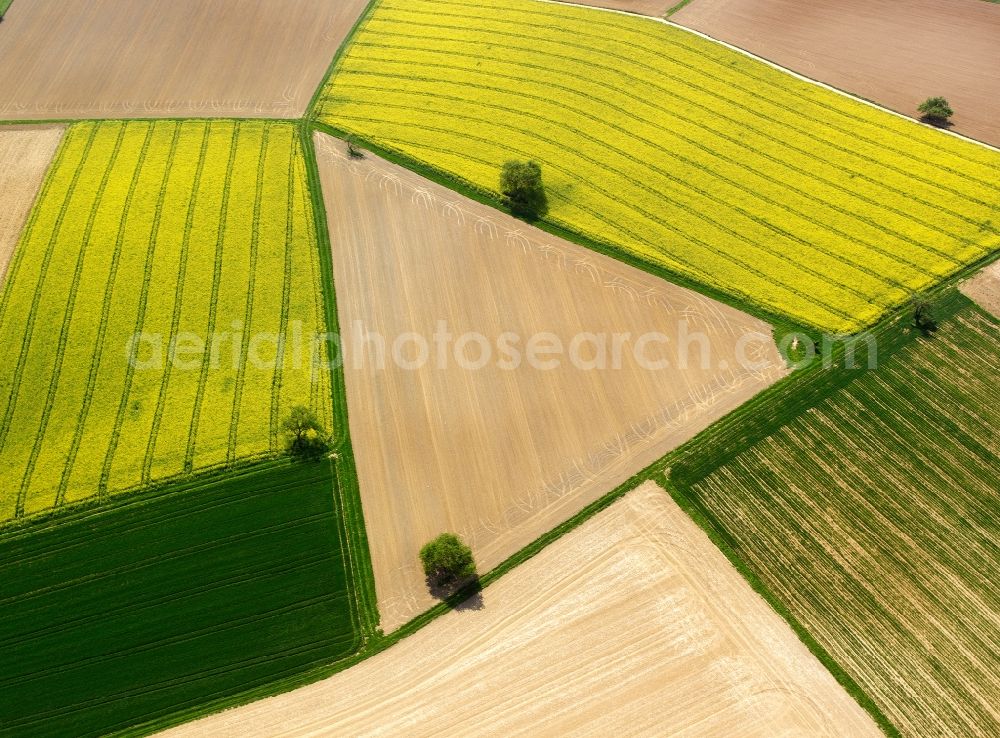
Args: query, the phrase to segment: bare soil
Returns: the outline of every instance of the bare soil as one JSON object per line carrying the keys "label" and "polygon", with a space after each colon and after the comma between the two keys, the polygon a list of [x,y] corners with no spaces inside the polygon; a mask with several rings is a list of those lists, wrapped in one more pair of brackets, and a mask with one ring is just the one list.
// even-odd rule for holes
{"label": "bare soil", "polygon": [[[458,533],[473,549],[481,571],[487,571],[785,374],[767,325],[736,310],[559,239],[372,156],[352,163],[341,142],[317,133],[317,144],[331,235],[337,299],[344,351],[350,425],[384,631],[392,631],[433,604],[417,558],[420,546],[444,530]],[[610,356],[605,369],[560,357],[559,367],[529,366],[526,348],[531,336],[551,332],[567,347],[581,332],[606,336],[610,355],[614,333],[630,333],[618,369]],[[394,362],[391,348],[398,336],[418,332],[428,344],[428,365],[416,371]],[[519,337],[522,362],[518,368],[501,367],[496,342],[507,331]],[[635,360],[637,338],[652,331],[662,333],[671,343],[648,348],[648,359],[672,361],[667,369]],[[770,366],[760,371],[740,367],[738,341],[745,335]],[[385,338],[385,363],[379,368],[375,343],[354,348],[355,322]],[[482,350],[472,338],[464,348],[465,368],[453,356],[460,337],[480,333],[491,347],[492,359],[475,369]],[[679,366],[677,348],[684,331],[703,335],[691,348],[687,369]],[[438,360],[439,344],[432,340],[442,320],[453,338],[444,351],[446,366]],[[400,354],[407,363],[420,357],[415,343],[404,344]],[[598,356],[589,342],[578,353],[584,361]],[[710,351],[702,366],[701,341]]]}
{"label": "bare soil", "polygon": [[4,203],[0,211],[0,292],[3,288],[7,270],[19,240],[20,236],[45,174],[65,130],[62,126],[0,126],[0,202]]}
{"label": "bare soil", "polygon": [[879,736],[878,728],[670,497],[650,481],[487,588],[480,598],[442,617],[385,652],[327,680],[189,724],[171,732],[175,736],[458,735],[664,735],[707,736]]}
{"label": "bare soil", "polygon": [[994,316],[1000,318],[1000,262],[995,262],[964,283],[959,286],[960,291]]}
{"label": "bare soil", "polygon": [[0,87],[0,119],[24,119],[221,116],[296,118],[302,115],[336,51],[368,0],[298,0],[289,3],[270,0],[173,0],[169,2],[32,0],[18,3],[0,26],[0,59],[4,60],[4,80]]}
{"label": "bare soil", "polygon": [[944,96],[955,111],[952,130],[1000,147],[1000,5],[974,0],[737,0],[695,0],[671,17],[672,21],[744,49],[800,73],[912,117],[918,117],[917,106],[930,96]]}

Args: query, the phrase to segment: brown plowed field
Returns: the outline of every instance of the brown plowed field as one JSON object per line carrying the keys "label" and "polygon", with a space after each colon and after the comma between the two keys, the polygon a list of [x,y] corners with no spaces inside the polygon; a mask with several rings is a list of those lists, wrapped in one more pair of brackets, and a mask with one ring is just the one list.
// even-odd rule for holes
{"label": "brown plowed field", "polygon": [[929,96],[945,96],[956,111],[953,130],[1000,147],[1000,5],[974,0],[747,0],[695,0],[670,18],[675,22],[744,49],[817,80],[914,117],[918,105]]}
{"label": "brown plowed field", "polygon": [[[420,546],[446,529],[459,534],[473,547],[481,570],[485,572],[785,374],[767,325],[736,310],[545,233],[372,156],[360,162],[347,161],[341,142],[317,133],[317,146],[329,221],[341,332],[345,335],[345,368],[350,425],[384,631],[392,631],[433,604],[417,559]],[[551,332],[568,348],[578,334],[603,335],[610,350],[614,333],[633,336],[617,370],[610,355],[604,369],[563,357],[558,367],[529,366],[526,348],[531,337]],[[465,345],[466,368],[453,357],[461,338],[479,332],[492,347],[508,332],[520,338],[521,365],[502,367],[498,349],[482,368],[472,368],[483,352],[474,339]],[[391,344],[407,333],[417,333],[428,342],[429,364],[414,371],[393,361]],[[647,352],[650,359],[673,361],[667,370],[637,361],[633,350],[641,335],[659,331],[672,342]],[[693,349],[686,369],[670,349],[680,343],[682,330],[701,333],[711,356],[703,367],[701,349]],[[742,336],[757,337],[752,344],[771,367],[756,372],[740,366],[737,343]],[[354,349],[355,320],[386,341],[384,369],[377,366],[375,343]],[[444,351],[446,365],[438,361],[440,343],[431,340],[442,320],[453,339]],[[408,362],[419,357],[416,345],[406,342],[400,355]],[[597,358],[590,343],[578,353],[585,360]]]}
{"label": "brown plowed field", "polygon": [[221,116],[294,118],[302,115],[342,40],[366,5],[366,0],[298,0],[289,3],[272,0],[172,0],[168,2],[145,2],[141,0],[91,0],[82,3],[59,0],[30,0],[16,3],[0,26],[0,57],[3,61],[3,82],[0,86],[0,119],[21,119]]}
{"label": "brown plowed field", "polygon": [[25,223],[47,169],[63,135],[64,128],[60,126],[2,126],[0,130],[0,201],[3,205],[0,209],[0,293],[2,291],[8,266],[13,255]]}
{"label": "brown plowed field", "polygon": [[385,652],[331,678],[295,691],[197,721],[172,732],[176,736],[322,736],[555,735],[814,736],[879,736],[876,726],[680,508],[654,483],[645,484],[483,591],[482,598],[446,615]]}

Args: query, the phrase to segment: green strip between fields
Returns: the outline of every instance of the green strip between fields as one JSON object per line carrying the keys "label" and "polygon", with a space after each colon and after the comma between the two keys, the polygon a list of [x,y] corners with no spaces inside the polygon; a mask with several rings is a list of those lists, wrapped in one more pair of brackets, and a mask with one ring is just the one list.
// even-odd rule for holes
{"label": "green strip between fields", "polygon": [[5,15],[12,4],[14,0],[0,0],[0,19],[2,19]]}

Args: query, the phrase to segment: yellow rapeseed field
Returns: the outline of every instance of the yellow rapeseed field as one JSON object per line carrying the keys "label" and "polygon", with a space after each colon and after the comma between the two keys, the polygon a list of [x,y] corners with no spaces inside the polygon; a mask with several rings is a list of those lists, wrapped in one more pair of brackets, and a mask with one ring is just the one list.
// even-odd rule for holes
{"label": "yellow rapeseed field", "polygon": [[86,122],[70,126],[26,227],[0,305],[0,470],[0,523],[56,506],[133,489],[201,470],[280,452],[279,424],[292,405],[310,405],[330,430],[332,414],[329,372],[317,371],[308,355],[310,336],[325,331],[316,236],[301,143],[294,125],[279,121]]}
{"label": "yellow rapeseed field", "polygon": [[768,311],[825,331],[856,332],[921,290],[1000,246],[1000,155],[835,94],[683,30],[645,19],[529,0],[381,0],[342,57],[317,109],[320,121],[427,164],[478,188],[496,194],[500,166],[508,159],[533,159],[541,163],[549,200],[547,220]]}

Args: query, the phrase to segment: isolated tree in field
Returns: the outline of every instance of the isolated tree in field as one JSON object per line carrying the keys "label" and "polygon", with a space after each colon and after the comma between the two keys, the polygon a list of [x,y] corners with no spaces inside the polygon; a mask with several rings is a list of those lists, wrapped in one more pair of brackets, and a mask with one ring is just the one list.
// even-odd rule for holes
{"label": "isolated tree in field", "polygon": [[945,123],[955,113],[952,109],[945,98],[941,97],[931,97],[924,101],[918,108],[924,119],[934,123]]}
{"label": "isolated tree in field", "polygon": [[476,568],[472,552],[455,534],[443,533],[422,547],[419,554],[428,583],[434,588],[449,587],[475,575]]}
{"label": "isolated tree in field", "polygon": [[296,406],[291,411],[289,415],[282,423],[282,428],[285,432],[287,437],[286,450],[292,456],[297,458],[314,460],[322,457],[329,451],[330,447],[328,436],[314,413],[309,409],[303,406]]}
{"label": "isolated tree in field", "polygon": [[350,158],[355,159],[363,159],[365,156],[364,152],[357,146],[355,138],[351,136],[346,137],[347,151]]}
{"label": "isolated tree in field", "polygon": [[509,159],[502,167],[500,179],[500,190],[510,206],[514,214],[533,218],[543,216],[547,211],[547,201],[542,180],[541,167],[534,161],[523,162]]}
{"label": "isolated tree in field", "polygon": [[914,321],[917,328],[927,337],[938,329],[938,325],[933,303],[925,298],[917,298],[914,302]]}

